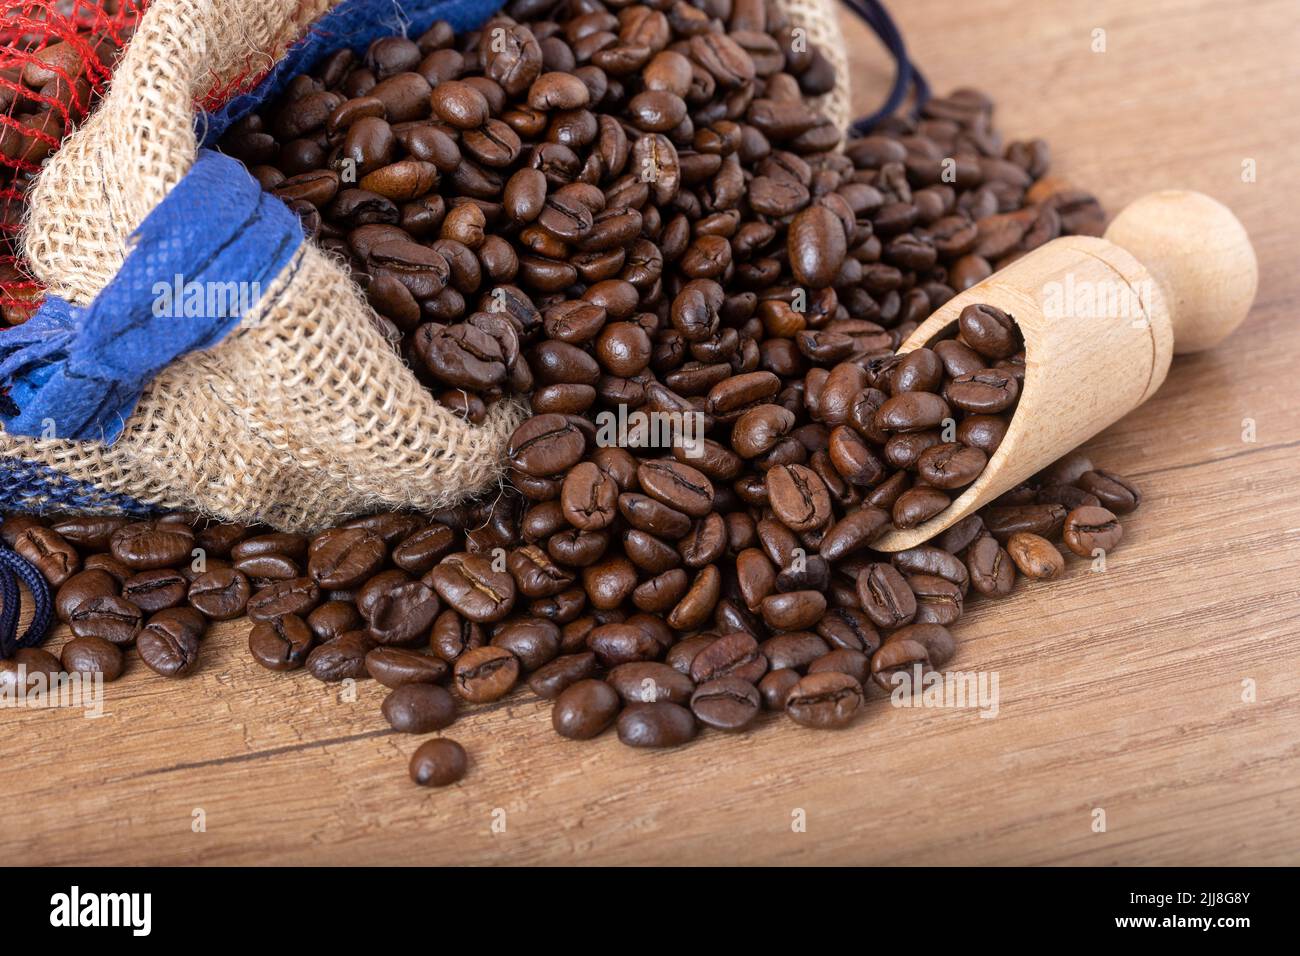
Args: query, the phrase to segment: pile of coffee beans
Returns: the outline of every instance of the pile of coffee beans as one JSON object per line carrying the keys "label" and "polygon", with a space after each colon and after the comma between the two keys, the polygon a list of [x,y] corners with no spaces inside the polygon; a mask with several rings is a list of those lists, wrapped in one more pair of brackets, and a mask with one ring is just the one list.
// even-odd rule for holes
{"label": "pile of coffee beans", "polygon": [[443,23],[416,38],[378,39],[361,58],[344,49],[228,132],[221,146],[299,213],[310,236],[345,262],[415,372],[443,403],[480,422],[490,402],[509,392],[530,394],[534,411],[589,415],[601,406],[698,408],[721,379],[763,369],[796,383],[812,368],[889,353],[936,307],[1012,259],[1066,232],[1099,232],[1103,216],[1095,199],[1045,175],[1050,157],[1041,139],[1004,146],[991,123],[992,101],[968,89],[929,103],[920,122],[897,118],[840,151],[841,135],[805,98],[829,90],[833,71],[796,25],[765,0],[706,0],[660,5],[518,0],[481,29],[457,36]]}
{"label": "pile of coffee beans", "polygon": [[[1130,483],[1073,454],[921,546],[890,555],[871,548],[884,532],[926,522],[976,479],[1004,436],[1024,380],[1025,352],[1013,315],[973,303],[939,339],[900,355],[897,348],[934,309],[1012,260],[1063,233],[1099,233],[1104,217],[1094,198],[1047,176],[1047,146],[1039,140],[1002,145],[987,97],[965,89],[848,143],[807,102],[835,82],[827,62],[774,7],[760,0],[704,0],[659,4],[518,0],[480,30],[456,36],[442,23],[417,38],[378,39],[360,58],[344,50],[230,131],[222,146],[299,212],[311,237],[345,261],[377,312],[377,321],[439,401],[477,422],[499,397],[524,396],[534,412],[510,440],[508,484],[490,496],[431,515],[375,514],[310,537],[173,515],[152,520],[10,517],[0,535],[56,585],[58,614],[75,636],[46,667],[121,673],[123,646],[168,677],[193,670],[207,621],[252,617],[249,651],[261,666],[333,682],[371,677],[391,690],[381,710],[394,730],[421,735],[445,730],[463,707],[501,699],[521,684],[550,701],[557,734],[586,740],[612,727],[629,747],[684,744],[702,728],[742,731],[769,709],[811,728],[843,727],[900,673],[944,668],[956,649],[951,630],[970,599],[1006,597],[1019,577],[1051,579],[1066,563],[1055,541],[1087,559],[1112,550],[1140,496]],[[409,770],[417,784],[445,785],[466,773],[465,749],[442,737],[416,749]],[[633,413],[671,426],[635,436],[621,427]]]}
{"label": "pile of coffee beans", "polygon": [[[969,599],[1006,597],[1018,578],[1052,579],[1065,567],[1055,539],[1088,560],[1112,550],[1123,536],[1118,519],[1141,502],[1132,484],[1074,453],[923,546],[888,555],[861,549],[833,561],[815,553],[800,554],[800,537],[771,509],[745,505],[690,516],[676,506],[702,510],[677,483],[677,462],[636,464],[625,449],[606,449],[593,459],[644,497],[649,514],[672,517],[689,530],[676,538],[625,524],[618,535],[557,528],[567,521],[554,500],[529,506],[503,496],[427,516],[383,513],[309,537],[174,514],[150,522],[111,517],[9,518],[0,525],[0,539],[37,567],[55,590],[55,614],[72,632],[59,657],[31,648],[0,664],[0,683],[66,671],[121,676],[131,645],[142,663],[165,677],[184,677],[195,670],[208,622],[250,617],[249,652],[260,665],[275,671],[304,670],[322,682],[372,678],[391,690],[381,710],[394,730],[418,735],[441,731],[454,722],[462,706],[498,701],[522,684],[553,704],[552,726],[563,737],[588,740],[616,724],[619,740],[636,748],[685,744],[703,726],[731,732],[748,728],[763,709],[781,711],[803,726],[832,729],[852,722],[874,684],[888,692],[896,673],[942,668],[956,652],[951,630]],[[410,773],[418,783],[445,784],[460,778],[468,764],[461,745],[439,737],[415,751]]]}

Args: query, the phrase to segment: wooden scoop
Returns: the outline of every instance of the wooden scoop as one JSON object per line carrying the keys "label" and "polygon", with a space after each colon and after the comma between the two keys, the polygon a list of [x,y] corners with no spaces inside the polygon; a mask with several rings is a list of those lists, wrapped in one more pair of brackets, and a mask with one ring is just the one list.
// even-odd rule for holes
{"label": "wooden scoop", "polygon": [[1164,381],[1173,355],[1199,351],[1218,344],[1243,321],[1254,299],[1258,280],[1256,256],[1243,226],[1225,206],[1201,193],[1165,190],[1139,198],[1117,215],[1103,237],[1063,237],[1047,243],[944,304],[903,343],[899,351],[906,352],[955,334],[957,318],[965,306],[984,302],[1011,314],[1024,336],[1027,366],[1020,400],[1004,438],[979,478],[940,514],[913,529],[889,532],[871,546],[878,550],[897,552],[923,543],[1057,460],[1150,398]]}

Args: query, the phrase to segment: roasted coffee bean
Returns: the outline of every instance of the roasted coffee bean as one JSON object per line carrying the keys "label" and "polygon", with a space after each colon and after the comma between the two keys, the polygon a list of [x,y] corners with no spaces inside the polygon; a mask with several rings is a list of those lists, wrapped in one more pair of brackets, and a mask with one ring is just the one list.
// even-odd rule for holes
{"label": "roasted coffee bean", "polygon": [[1123,529],[1113,513],[1102,507],[1084,506],[1072,510],[1065,519],[1063,538],[1070,550],[1081,557],[1093,558],[1098,550],[1104,553],[1111,551],[1122,539]]}
{"label": "roasted coffee bean", "polygon": [[508,621],[501,625],[491,642],[491,646],[503,648],[514,654],[525,671],[534,671],[554,659],[559,652],[560,642],[559,627],[552,622],[541,618],[521,618]]}
{"label": "roasted coffee bean", "polygon": [[776,635],[760,644],[760,649],[773,670],[789,669],[802,672],[815,660],[829,652],[829,645],[820,637],[807,631]]}
{"label": "roasted coffee bean", "polygon": [[870,656],[880,644],[879,635],[867,615],[855,607],[832,607],[817,625],[816,631],[832,649],[839,648],[862,651]]}
{"label": "roasted coffee bean", "polygon": [[989,305],[971,305],[963,309],[958,318],[958,325],[965,344],[985,358],[995,360],[1009,357],[1021,348],[1020,334],[1011,316],[1001,310]]}
{"label": "roasted coffee bean", "polygon": [[139,608],[128,600],[114,594],[92,597],[79,603],[69,616],[68,623],[74,635],[78,637],[97,637],[119,646],[130,644],[135,640],[143,625],[144,616]]}
{"label": "roasted coffee bean", "polygon": [[797,671],[790,669],[780,669],[771,671],[763,677],[758,686],[765,709],[776,711],[784,709],[786,698],[791,689],[799,683],[801,676]]}
{"label": "roasted coffee bean", "polygon": [[250,631],[248,642],[250,654],[261,665],[271,670],[284,671],[296,669],[303,666],[315,643],[314,635],[302,618],[295,614],[284,614],[259,621]]}
{"label": "roasted coffee bean", "polygon": [[56,591],[54,606],[57,618],[64,623],[70,623],[72,614],[80,604],[91,598],[110,596],[117,596],[120,592],[120,584],[109,572],[94,568],[76,573],[68,578]]}
{"label": "roasted coffee bean", "polygon": [[590,739],[600,734],[614,722],[622,705],[619,696],[613,687],[603,681],[591,679],[583,679],[567,687],[555,700],[552,710],[552,725],[558,735],[569,739],[580,740]]}
{"label": "roasted coffee bean", "polygon": [[114,558],[136,571],[175,567],[189,559],[195,543],[193,532],[186,526],[169,523],[141,523],[124,525],[112,534],[110,545]]}
{"label": "roasted coffee bean", "polygon": [[431,640],[431,648],[435,654],[448,663],[453,663],[466,651],[483,646],[488,641],[482,625],[464,618],[453,609],[447,609],[438,615],[434,623]]}
{"label": "roasted coffee bean", "polygon": [[283,615],[295,615],[303,618],[307,617],[320,601],[321,595],[320,588],[309,578],[300,577],[275,582],[258,591],[247,599],[246,614],[255,621],[267,621]]}
{"label": "roasted coffee bean", "polygon": [[1008,552],[1020,572],[1031,579],[1042,580],[1054,578],[1064,569],[1064,559],[1055,545],[1049,540],[1039,535],[1029,532],[1016,532],[1010,536],[1006,546]]}
{"label": "roasted coffee bean", "polygon": [[691,661],[689,677],[698,684],[726,676],[735,676],[753,683],[759,680],[767,669],[768,664],[753,636],[743,632],[734,632],[720,637],[701,650]]}
{"label": "roasted coffee bean", "polygon": [[440,609],[438,596],[425,580],[405,580],[383,589],[362,612],[367,622],[369,633],[379,643],[384,645],[409,643],[426,637]]}
{"label": "roasted coffee bean", "polygon": [[680,705],[665,701],[651,703],[630,704],[618,717],[617,728],[619,740],[626,745],[641,748],[661,748],[678,746],[692,739],[696,732],[696,721],[691,711]]}
{"label": "roasted coffee bean", "polygon": [[811,469],[799,464],[782,464],[771,469],[767,475],[767,486],[769,501],[778,519],[790,529],[799,532],[809,531],[824,526],[832,515],[830,495],[823,480]]}
{"label": "roasted coffee bean", "polygon": [[[21,557],[32,563],[52,587],[59,588],[81,569],[81,561],[76,549],[61,535],[52,529],[34,525],[15,537],[11,546]],[[141,569],[141,564],[130,564],[132,568]],[[151,565],[158,568],[166,565]]]}
{"label": "roasted coffee bean", "polygon": [[312,540],[308,565],[308,574],[319,586],[330,589],[345,589],[357,586],[379,570],[386,557],[386,549],[383,541],[379,536],[364,528],[335,528]]}
{"label": "roasted coffee bean", "polygon": [[597,659],[594,653],[586,651],[560,656],[538,668],[530,675],[527,682],[530,689],[542,699],[555,699],[566,689],[580,681],[593,677],[597,670]]}
{"label": "roasted coffee bean", "polygon": [[1136,509],[1141,501],[1140,491],[1127,480],[1108,472],[1100,470],[1089,470],[1078,477],[1077,486],[1080,490],[1094,495],[1100,502],[1102,506],[1115,514],[1126,514]]}
{"label": "roasted coffee bean", "polygon": [[609,671],[608,680],[625,703],[651,703],[662,700],[684,705],[688,704],[696,686],[689,677],[668,664],[656,662],[631,662],[616,666]]}
{"label": "roasted coffee bean", "polygon": [[1015,579],[1015,566],[1009,554],[990,536],[985,535],[977,539],[969,548],[966,559],[971,584],[977,592],[987,597],[1004,597],[1012,592]]}
{"label": "roasted coffee bean", "polygon": [[365,666],[367,673],[382,685],[393,689],[409,684],[432,684],[441,681],[451,670],[441,658],[402,648],[381,646],[372,648],[365,656]]}
{"label": "roasted coffee bean", "polygon": [[926,486],[912,488],[902,493],[895,502],[892,511],[892,516],[895,527],[901,529],[908,529],[916,527],[941,513],[951,503],[948,495],[936,488]]}
{"label": "roasted coffee bean", "polygon": [[147,614],[178,605],[185,601],[189,584],[183,576],[173,570],[160,569],[151,571],[143,571],[131,576],[123,583],[121,596],[134,604]]}
{"label": "roasted coffee bean", "polygon": [[433,683],[406,683],[397,687],[386,697],[381,706],[381,712],[392,728],[403,733],[428,733],[449,727],[456,717],[457,706],[451,694],[443,688]]}
{"label": "roasted coffee bean", "polygon": [[826,598],[818,591],[804,590],[771,595],[762,601],[759,609],[765,623],[774,630],[794,631],[812,627],[820,620],[826,609]]}
{"label": "roasted coffee bean", "polygon": [[368,676],[365,665],[366,654],[375,646],[374,640],[365,631],[357,630],[345,633],[312,649],[306,659],[306,668],[316,679],[326,682],[337,682],[346,679],[359,679]]}
{"label": "roasted coffee bean", "polygon": [[690,700],[691,711],[700,722],[716,729],[735,732],[745,729],[753,722],[761,708],[761,695],[753,684],[735,677],[724,677],[707,682],[696,689]]}
{"label": "roasted coffee bean", "polygon": [[251,586],[247,577],[243,572],[230,568],[209,571],[195,578],[189,585],[188,598],[189,604],[211,620],[229,620],[243,615],[251,596]]}
{"label": "roasted coffee bean", "polygon": [[52,521],[49,528],[79,549],[102,551],[109,549],[112,535],[115,531],[129,523],[129,519],[110,516],[73,516]]}
{"label": "roasted coffee bean", "polygon": [[200,640],[206,628],[206,620],[193,608],[169,608],[154,614],[140,631],[136,639],[136,649],[142,661],[158,674],[168,677],[182,677],[192,673],[198,663]]}
{"label": "roasted coffee bean", "polygon": [[680,462],[665,460],[658,460],[642,463],[637,470],[637,478],[641,487],[648,495],[675,510],[693,517],[702,517],[710,513],[713,507],[714,491],[712,483],[699,470]]}
{"label": "roasted coffee bean", "polygon": [[104,681],[112,681],[121,676],[125,665],[125,656],[118,646],[97,636],[72,637],[64,646],[61,653],[62,668],[70,673],[101,674]]}
{"label": "roasted coffee bean", "polygon": [[1060,533],[1068,510],[1058,504],[1025,504],[1013,505],[992,505],[982,510],[981,514],[988,532],[1005,545],[1013,535],[1019,532],[1032,533],[1049,539]]}
{"label": "roasted coffee bean", "polygon": [[830,671],[806,675],[786,693],[784,709],[793,720],[804,726],[818,729],[839,728],[851,722],[863,703],[863,691],[859,682],[847,674]]}
{"label": "roasted coffee bean", "polygon": [[861,651],[845,648],[838,648],[813,661],[808,668],[808,674],[831,672],[846,674],[852,677],[861,684],[870,677],[870,658]]}
{"label": "roasted coffee bean", "polygon": [[437,738],[425,742],[413,753],[409,767],[409,775],[414,782],[422,786],[442,787],[455,783],[465,776],[468,765],[468,757],[460,744],[448,738]]}
{"label": "roasted coffee bean", "polygon": [[927,574],[913,574],[908,576],[907,582],[915,597],[917,604],[917,611],[913,621],[918,624],[939,624],[948,626],[956,622],[963,610],[963,589],[945,578]]}
{"label": "roasted coffee bean", "polygon": [[472,621],[483,623],[498,621],[505,617],[513,607],[516,593],[514,580],[508,572],[494,570],[491,560],[483,555],[463,553],[447,556],[430,574],[431,581],[439,596],[462,615]]}
{"label": "roasted coffee bean", "polygon": [[896,628],[912,620],[917,612],[916,598],[904,577],[889,564],[875,563],[863,568],[857,579],[857,592],[863,611],[879,628]]}
{"label": "roasted coffee bean", "polygon": [[413,575],[421,575],[432,569],[440,559],[453,550],[455,545],[455,534],[451,528],[438,522],[417,531],[401,540],[392,550],[391,559],[396,566]]}
{"label": "roasted coffee bean", "polygon": [[548,414],[531,417],[519,427],[511,438],[506,454],[511,465],[526,476],[541,477],[564,472],[576,464],[585,450],[586,440],[581,430],[565,415]]}
{"label": "roasted coffee bean", "polygon": [[319,642],[328,642],[350,631],[362,628],[363,620],[353,603],[349,601],[331,600],[319,605],[306,616],[306,623]]}
{"label": "roasted coffee bean", "polygon": [[509,693],[517,681],[520,671],[519,660],[509,651],[500,647],[485,646],[467,650],[456,659],[453,668],[453,682],[456,690],[465,700],[475,703],[483,703],[499,699]]}

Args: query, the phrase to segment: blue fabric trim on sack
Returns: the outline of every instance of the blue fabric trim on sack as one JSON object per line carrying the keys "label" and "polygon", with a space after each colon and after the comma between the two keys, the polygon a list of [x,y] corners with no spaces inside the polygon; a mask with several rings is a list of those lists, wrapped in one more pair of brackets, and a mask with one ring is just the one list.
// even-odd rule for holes
{"label": "blue fabric trim on sack", "polygon": [[232,124],[254,110],[262,103],[279,95],[294,77],[311,69],[324,58],[346,47],[360,52],[374,40],[401,32],[413,37],[423,33],[439,20],[448,21],[456,32],[477,28],[504,6],[504,0],[346,0],[310,26],[306,36],[291,47],[265,78],[251,91],[234,97],[219,109],[209,113],[200,113],[196,119],[196,129],[203,145],[212,146]]}
{"label": "blue fabric trim on sack", "polygon": [[91,483],[71,477],[49,466],[17,457],[2,457],[0,461],[0,512],[36,513],[75,512],[115,512],[131,516],[145,516],[155,510],[127,495],[103,490]]}
{"label": "blue fabric trim on sack", "polygon": [[0,386],[8,387],[10,404],[0,415],[9,434],[111,442],[117,438],[147,383],[178,356],[217,344],[262,297],[304,241],[300,220],[284,203],[265,192],[238,160],[202,149],[190,171],[150,214],[132,236],[132,247],[120,271],[86,308],[50,295],[32,319],[0,336]]}

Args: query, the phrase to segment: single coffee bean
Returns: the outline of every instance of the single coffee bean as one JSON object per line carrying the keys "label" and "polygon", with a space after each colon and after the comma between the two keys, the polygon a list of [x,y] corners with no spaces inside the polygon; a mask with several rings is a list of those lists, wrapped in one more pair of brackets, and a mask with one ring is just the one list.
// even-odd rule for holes
{"label": "single coffee bean", "polygon": [[90,598],[108,596],[118,596],[120,587],[118,581],[106,571],[93,568],[76,573],[69,578],[57,589],[54,605],[56,616],[62,623],[69,623],[72,614],[79,605]]}
{"label": "single coffee bean", "polygon": [[246,614],[255,621],[270,620],[283,615],[294,615],[304,618],[320,603],[321,590],[311,578],[297,577],[285,580],[277,581],[258,591],[247,600]]}
{"label": "single coffee bean", "polygon": [[514,579],[508,572],[495,570],[490,559],[480,554],[459,553],[448,556],[430,573],[431,582],[439,597],[469,620],[481,623],[493,622],[504,618],[514,606],[516,591]]}
{"label": "single coffee bean", "polygon": [[185,578],[178,573],[168,569],[159,569],[139,572],[126,580],[122,587],[122,597],[130,601],[146,613],[151,613],[181,604],[185,599],[189,585]]}
{"label": "single coffee bean", "polygon": [[784,705],[786,713],[799,724],[816,729],[839,728],[849,724],[863,704],[863,691],[859,682],[848,674],[833,672],[823,672],[805,676],[787,692]]}
{"label": "single coffee bean", "polygon": [[432,684],[441,681],[450,671],[448,665],[439,658],[408,649],[381,646],[373,648],[366,654],[365,663],[367,673],[382,685],[393,689],[409,684]]}
{"label": "single coffee bean", "polygon": [[130,568],[136,571],[175,567],[188,559],[195,544],[194,534],[188,527],[172,523],[150,522],[139,522],[123,526],[112,534],[110,545],[114,557]]}
{"label": "single coffee bean", "polygon": [[143,624],[143,615],[140,608],[124,598],[112,594],[89,598],[79,603],[70,615],[68,622],[73,634],[78,637],[97,637],[119,646],[131,644],[136,639]]}
{"label": "single coffee bean", "polygon": [[183,677],[193,672],[198,662],[200,640],[206,626],[205,618],[191,608],[169,608],[154,614],[140,631],[136,640],[136,649],[142,661],[158,674],[168,677]]}
{"label": "single coffee bean", "polygon": [[702,724],[726,731],[739,731],[745,729],[753,722],[761,708],[760,692],[752,684],[735,677],[724,677],[703,684],[693,694],[690,701],[691,711]]}
{"label": "single coffee bean", "polygon": [[453,667],[453,682],[457,691],[465,700],[475,703],[484,703],[499,699],[509,693],[518,680],[520,665],[516,657],[504,648],[485,646],[466,651],[457,658]]}
{"label": "single coffee bean", "polygon": [[977,539],[969,548],[966,559],[971,584],[980,595],[996,598],[1007,596],[1013,590],[1016,570],[1010,555],[990,536],[986,535]]}
{"label": "single coffee bean", "polygon": [[596,654],[588,651],[561,656],[535,670],[529,677],[527,682],[530,689],[542,699],[555,699],[566,689],[576,683],[594,676],[597,669]]}
{"label": "single coffee bean", "polygon": [[767,670],[768,664],[753,636],[743,632],[735,632],[718,638],[695,655],[690,665],[690,678],[698,684],[726,676],[735,676],[752,683],[757,682]]}
{"label": "single coffee bean", "polygon": [[696,720],[691,711],[680,705],[665,701],[629,705],[618,718],[617,727],[619,740],[626,745],[641,748],[660,748],[678,746],[691,740],[696,732]]}
{"label": "single coffee bean", "polygon": [[397,687],[386,697],[381,706],[381,712],[392,728],[403,733],[427,733],[443,729],[455,720],[457,706],[451,694],[441,687],[431,683],[408,683]]}
{"label": "single coffee bean", "polygon": [[322,643],[330,641],[350,631],[361,629],[363,620],[355,605],[349,601],[332,600],[319,605],[307,615],[305,621],[317,640]]}
{"label": "single coffee bean", "polygon": [[791,689],[799,683],[801,676],[798,672],[792,669],[779,669],[771,671],[763,677],[758,686],[765,709],[775,711],[784,710],[786,698]]}
{"label": "single coffee bean", "polygon": [[665,700],[684,705],[688,704],[695,687],[690,678],[666,663],[652,662],[630,662],[612,668],[607,679],[625,703],[650,703]]}
{"label": "single coffee bean", "polygon": [[808,674],[831,672],[847,674],[860,683],[864,683],[870,677],[870,658],[861,651],[844,648],[838,648],[812,662],[808,668]]}
{"label": "single coffee bean", "polygon": [[251,595],[251,586],[247,577],[243,572],[230,568],[209,571],[195,578],[189,587],[188,598],[189,604],[211,620],[228,620],[241,616],[244,612]]}
{"label": "single coffee bean", "polygon": [[1056,577],[1064,568],[1064,560],[1056,546],[1046,538],[1029,532],[1017,532],[1011,536],[1007,543],[1007,550],[1018,569],[1027,577],[1037,580],[1044,580]]}
{"label": "single coffee bean", "polygon": [[331,589],[345,589],[357,586],[378,571],[386,557],[386,547],[379,536],[364,528],[337,528],[323,533],[311,542],[307,574],[321,587]]}
{"label": "single coffee bean", "polygon": [[622,705],[619,696],[613,687],[603,681],[591,679],[583,679],[566,688],[555,700],[552,710],[552,725],[558,734],[569,739],[581,740],[590,739],[600,734],[612,724]]}
{"label": "single coffee bean", "polygon": [[1141,501],[1141,495],[1137,488],[1129,481],[1111,473],[1100,470],[1091,470],[1081,475],[1076,482],[1078,488],[1097,497],[1103,507],[1117,515],[1129,513],[1137,508]]}
{"label": "single coffee bean", "polygon": [[447,738],[437,738],[425,742],[415,751],[410,762],[409,771],[412,780],[419,785],[439,787],[447,786],[460,780],[465,775],[468,765],[468,758],[460,744]]}
{"label": "single coffee bean", "polygon": [[365,665],[366,655],[376,644],[366,631],[357,630],[348,632],[334,639],[321,644],[312,649],[307,656],[305,664],[307,670],[313,677],[324,682],[337,682],[347,679],[360,679],[368,676]]}
{"label": "single coffee bean", "polygon": [[71,673],[95,674],[100,673],[105,681],[117,680],[124,670],[125,656],[119,647],[99,637],[73,637],[64,645],[61,655],[62,668]]}
{"label": "single coffee bean", "polygon": [[778,519],[790,529],[798,532],[809,531],[824,526],[832,514],[830,496],[823,480],[813,470],[798,464],[781,464],[767,472],[768,495],[771,506]]}
{"label": "single coffee bean", "polygon": [[857,593],[863,611],[877,627],[890,629],[899,627],[911,621],[915,616],[917,608],[916,598],[903,575],[891,565],[883,563],[872,563],[862,569],[857,576]]}
{"label": "single coffee bean", "polygon": [[[16,536],[11,546],[19,555],[35,566],[52,588],[59,588],[81,569],[81,561],[77,551],[62,535],[50,528],[34,525]],[[130,565],[138,569],[140,565]]]}
{"label": "single coffee bean", "polygon": [[1093,558],[1098,550],[1105,553],[1113,549],[1122,539],[1123,529],[1113,513],[1103,507],[1085,506],[1072,510],[1065,519],[1063,537],[1070,550],[1081,557]]}
{"label": "single coffee bean", "polygon": [[258,621],[250,631],[248,643],[251,656],[262,666],[275,671],[293,670],[303,666],[315,643],[315,637],[301,617],[293,614],[285,614]]}

